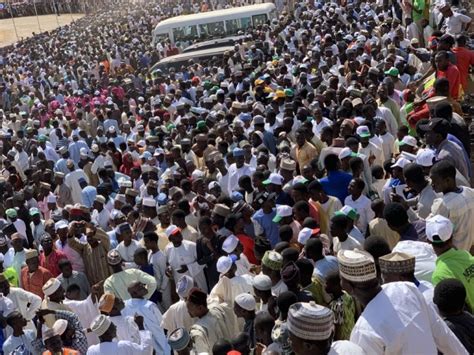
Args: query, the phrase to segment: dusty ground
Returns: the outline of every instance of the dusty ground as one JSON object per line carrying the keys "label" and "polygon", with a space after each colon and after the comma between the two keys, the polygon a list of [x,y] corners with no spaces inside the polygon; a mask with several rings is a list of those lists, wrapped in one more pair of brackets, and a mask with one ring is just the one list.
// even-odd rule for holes
{"label": "dusty ground", "polygon": [[[55,15],[47,15],[39,16],[39,24],[41,28],[40,32],[36,16],[26,17],[20,17],[14,19],[19,38],[25,38],[31,36],[33,32],[37,33],[55,29],[60,26],[68,24],[74,20],[81,18],[85,14],[61,14],[59,17]],[[11,18],[0,20],[0,47],[2,47],[13,43],[17,41],[14,26]]]}

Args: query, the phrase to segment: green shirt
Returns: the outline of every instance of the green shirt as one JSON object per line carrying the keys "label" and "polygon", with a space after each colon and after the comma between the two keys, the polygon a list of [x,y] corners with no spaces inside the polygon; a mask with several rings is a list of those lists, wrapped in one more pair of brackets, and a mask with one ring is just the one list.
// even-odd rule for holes
{"label": "green shirt", "polygon": [[426,5],[424,0],[414,0],[413,3],[412,14],[412,18],[414,22],[418,21],[424,18],[424,13],[425,7]]}
{"label": "green shirt", "polygon": [[313,282],[307,286],[302,289],[308,291],[309,291],[317,304],[327,307],[327,304],[324,299],[324,292],[322,284],[317,280],[313,280]]}
{"label": "green shirt", "polygon": [[334,312],[334,322],[336,327],[334,336],[334,340],[349,340],[353,328],[355,324],[355,319],[356,307],[353,298],[346,292],[344,290],[342,296],[330,302],[329,308]]}
{"label": "green shirt", "polygon": [[10,268],[5,269],[3,273],[2,273],[8,281],[10,285],[10,286],[17,287],[19,286],[19,281],[18,276],[16,270],[12,267],[8,267]]}
{"label": "green shirt", "polygon": [[466,289],[467,297],[467,303],[472,313],[474,309],[474,258],[468,251],[452,248],[439,256],[436,261],[436,267],[433,273],[432,278],[433,284],[435,285],[444,279],[453,278],[457,279],[462,282]]}

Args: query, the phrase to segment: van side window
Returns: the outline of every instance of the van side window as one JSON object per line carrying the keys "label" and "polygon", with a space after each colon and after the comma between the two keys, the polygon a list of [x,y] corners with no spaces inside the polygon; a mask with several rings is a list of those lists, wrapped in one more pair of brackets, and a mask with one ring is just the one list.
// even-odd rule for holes
{"label": "van side window", "polygon": [[200,24],[199,26],[200,38],[204,40],[213,38],[217,37],[221,37],[225,35],[224,23],[225,22],[222,21],[218,22],[204,24]]}
{"label": "van side window", "polygon": [[195,40],[198,36],[197,30],[197,26],[193,25],[189,26],[185,26],[177,28],[173,28],[173,33],[174,41],[176,42],[187,41],[191,41]]}
{"label": "van side window", "polygon": [[247,18],[235,19],[230,20],[226,20],[226,31],[227,35],[236,35],[240,30],[244,31],[249,27],[251,26],[251,19],[252,18],[248,17]]}
{"label": "van side window", "polygon": [[261,15],[256,15],[252,16],[253,24],[254,28],[255,27],[259,25],[262,25],[266,23],[268,19],[266,14],[259,14]]}

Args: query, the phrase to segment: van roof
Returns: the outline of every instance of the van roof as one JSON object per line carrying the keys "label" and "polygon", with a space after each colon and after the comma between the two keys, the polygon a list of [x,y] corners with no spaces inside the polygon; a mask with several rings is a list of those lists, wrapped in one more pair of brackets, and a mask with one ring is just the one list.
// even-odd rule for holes
{"label": "van roof", "polygon": [[153,72],[161,66],[177,62],[186,61],[192,59],[199,59],[199,57],[208,56],[218,55],[222,54],[227,51],[235,50],[233,46],[225,46],[189,52],[188,52],[175,55],[164,58],[154,65],[150,70],[150,72]]}
{"label": "van roof", "polygon": [[259,11],[268,12],[275,9],[275,5],[271,3],[266,3],[262,4],[259,4],[213,11],[202,13],[187,15],[183,15],[167,19],[159,22],[155,28],[155,32],[161,33],[161,32],[170,28],[175,28],[179,23],[185,22],[189,25],[195,25],[200,23],[217,22],[225,20],[229,17],[233,18],[237,14],[245,15],[246,14],[252,14]]}

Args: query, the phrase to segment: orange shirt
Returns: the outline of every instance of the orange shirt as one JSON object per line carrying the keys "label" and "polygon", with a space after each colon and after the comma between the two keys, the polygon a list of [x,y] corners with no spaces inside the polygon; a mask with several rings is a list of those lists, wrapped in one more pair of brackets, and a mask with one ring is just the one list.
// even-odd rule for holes
{"label": "orange shirt", "polygon": [[461,84],[464,90],[466,90],[468,85],[469,70],[470,66],[474,66],[474,51],[464,47],[456,47],[452,49],[456,57],[456,66],[459,68]]}
{"label": "orange shirt", "polygon": [[50,271],[40,266],[38,268],[33,274],[30,274],[27,266],[22,268],[20,282],[23,289],[27,291],[31,292],[42,298],[43,300],[44,296],[42,288],[47,281],[53,277]]}
{"label": "orange shirt", "polygon": [[436,78],[446,78],[449,82],[450,95],[452,99],[457,100],[459,99],[460,92],[461,86],[461,76],[459,70],[457,66],[452,64],[448,64],[448,68],[444,71],[438,70],[437,69]]}

